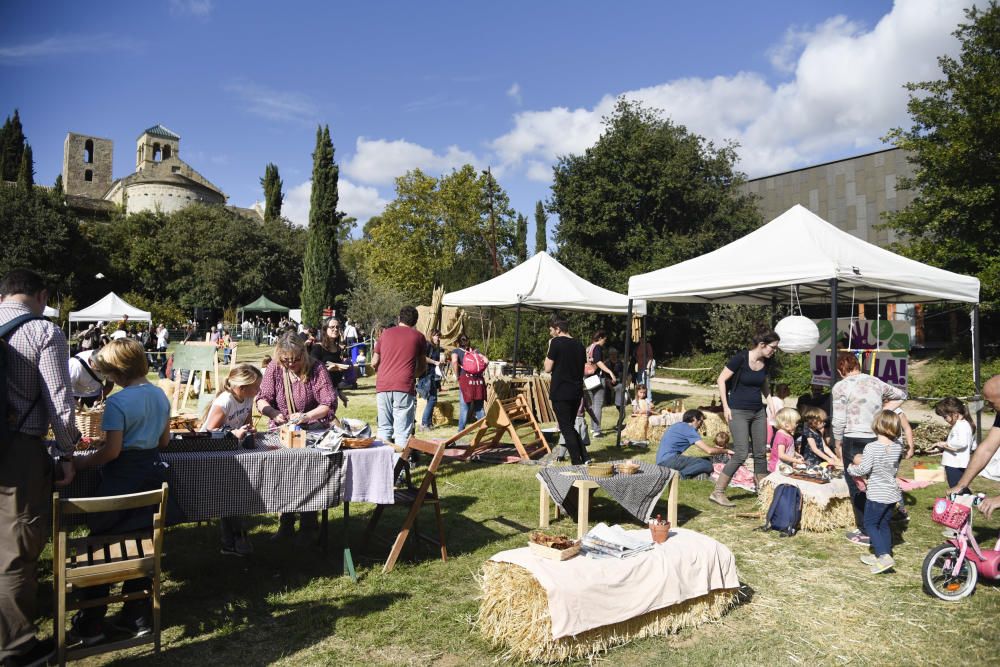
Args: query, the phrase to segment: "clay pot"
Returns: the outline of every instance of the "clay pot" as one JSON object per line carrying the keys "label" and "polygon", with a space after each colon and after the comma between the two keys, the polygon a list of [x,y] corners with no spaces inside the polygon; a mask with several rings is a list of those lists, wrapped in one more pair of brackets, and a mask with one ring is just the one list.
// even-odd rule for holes
{"label": "clay pot", "polygon": [[649,525],[653,541],[658,544],[664,543],[668,539],[670,527],[670,523],[666,522],[659,524],[652,522]]}

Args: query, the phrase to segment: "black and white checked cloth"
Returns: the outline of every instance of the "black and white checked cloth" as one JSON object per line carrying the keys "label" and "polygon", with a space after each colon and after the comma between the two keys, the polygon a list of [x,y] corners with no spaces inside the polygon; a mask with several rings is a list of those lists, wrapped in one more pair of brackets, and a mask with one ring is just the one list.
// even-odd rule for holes
{"label": "black and white checked cloth", "polygon": [[[642,523],[647,523],[657,502],[676,471],[653,464],[639,462],[640,468],[634,475],[617,474],[607,477],[592,477],[586,474],[585,466],[554,467],[542,468],[536,477],[546,485],[550,497],[570,516],[575,516],[577,512],[577,502],[578,496],[573,487],[574,482],[580,480],[589,480],[596,483],[627,511]],[[562,473],[578,473],[568,475]]]}
{"label": "black and white checked cloth", "polygon": [[[332,454],[309,448],[297,449],[269,449],[259,448],[208,452],[161,453],[161,459],[167,466],[166,473],[171,495],[178,503],[187,521],[197,521],[229,516],[321,510],[339,505],[342,500],[342,490],[344,454],[340,452]],[[63,494],[67,497],[85,497],[93,495],[99,483],[99,472],[94,469],[80,472]],[[266,441],[270,434],[257,434],[258,446]]]}

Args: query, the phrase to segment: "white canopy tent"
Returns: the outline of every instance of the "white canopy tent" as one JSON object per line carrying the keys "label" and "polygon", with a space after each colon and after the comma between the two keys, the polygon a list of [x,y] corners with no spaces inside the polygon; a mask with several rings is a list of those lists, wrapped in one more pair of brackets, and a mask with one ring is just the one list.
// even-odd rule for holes
{"label": "white canopy tent", "polygon": [[881,301],[897,303],[959,302],[978,303],[980,283],[978,279],[931,267],[870,244],[832,225],[802,206],[796,205],[774,220],[742,238],[712,252],[656,271],[631,277],[629,281],[629,298],[676,302],[765,304],[788,300],[793,285],[802,303],[827,303],[831,295],[830,280],[837,280],[840,288],[852,288],[857,301]]}
{"label": "white canopy tent", "polygon": [[[830,303],[834,340],[838,339],[836,329],[838,296],[850,290],[852,299],[859,302],[916,303],[962,302],[971,304],[974,380],[976,395],[980,390],[979,280],[926,265],[870,244],[830,224],[801,205],[797,205],[755,231],[719,249],[675,265],[629,278],[629,298],[669,302],[767,304],[785,303],[795,296],[798,302],[810,304]],[[835,350],[831,349],[831,368],[835,367]]]}
{"label": "white canopy tent", "polygon": [[630,313],[635,309],[638,314],[646,314],[646,301],[632,302],[628,296],[602,288],[580,277],[565,267],[543,250],[529,259],[503,274],[474,286],[446,294],[442,300],[442,305],[459,307],[484,306],[503,308],[515,308],[517,312],[515,337],[514,364],[516,369],[521,308],[564,310],[618,314]]}
{"label": "white canopy tent", "polygon": [[122,319],[123,315],[127,315],[131,321],[140,321],[151,322],[150,312],[141,310],[129,304],[113,292],[109,292],[105,297],[83,310],[69,312],[69,322],[112,321]]}
{"label": "white canopy tent", "polygon": [[[504,308],[525,307],[544,309],[624,314],[628,311],[628,296],[602,288],[587,281],[565,267],[545,252],[541,251],[509,271],[494,278],[474,286],[446,294],[442,303],[446,306],[488,306]],[[633,305],[638,314],[645,314],[645,302],[639,301]]]}

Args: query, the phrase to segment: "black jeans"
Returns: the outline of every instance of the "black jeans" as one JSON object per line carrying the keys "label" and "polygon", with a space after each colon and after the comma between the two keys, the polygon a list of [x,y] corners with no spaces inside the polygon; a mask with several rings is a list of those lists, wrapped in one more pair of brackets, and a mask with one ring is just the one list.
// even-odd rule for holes
{"label": "black jeans", "polygon": [[[861,531],[865,533],[864,514],[867,498],[866,493],[859,490],[853,477],[845,472],[844,478],[847,484],[855,516],[856,526]],[[852,464],[854,456],[863,452],[865,445],[877,439],[874,435],[870,437],[851,437],[845,436],[842,441],[842,454],[845,467]]]}
{"label": "black jeans", "polygon": [[587,457],[585,448],[575,427],[576,416],[580,405],[580,398],[568,400],[552,400],[553,411],[555,412],[560,432],[564,439],[573,465],[581,465]]}

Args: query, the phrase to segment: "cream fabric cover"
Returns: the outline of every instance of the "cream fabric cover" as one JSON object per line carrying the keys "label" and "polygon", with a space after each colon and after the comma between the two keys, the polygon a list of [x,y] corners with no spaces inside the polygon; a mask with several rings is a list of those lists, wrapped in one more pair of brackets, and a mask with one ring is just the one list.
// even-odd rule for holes
{"label": "cream fabric cover", "polygon": [[[670,531],[669,539],[663,544],[632,558],[618,559],[592,559],[580,556],[561,562],[544,559],[523,548],[501,552],[491,557],[493,561],[510,563],[526,568],[546,591],[551,619],[553,639],[576,635],[591,629],[628,620],[646,613],[662,609],[719,589],[736,589],[739,585],[739,577],[733,553],[724,545],[709,537],[690,530],[678,528]],[[651,540],[648,529],[630,531]]]}

